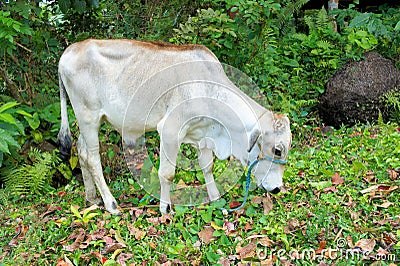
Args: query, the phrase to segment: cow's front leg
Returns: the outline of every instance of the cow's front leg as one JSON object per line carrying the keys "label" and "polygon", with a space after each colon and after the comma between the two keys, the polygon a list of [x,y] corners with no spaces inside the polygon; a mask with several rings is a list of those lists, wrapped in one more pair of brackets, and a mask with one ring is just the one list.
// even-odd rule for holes
{"label": "cow's front leg", "polygon": [[174,177],[175,173],[175,167],[178,150],[179,146],[175,144],[169,139],[168,143],[164,143],[165,136],[162,135],[160,138],[160,164],[158,172],[160,183],[161,188],[160,195],[160,211],[163,213],[168,213],[168,208],[172,209],[171,206],[171,200],[170,193],[171,183]]}
{"label": "cow's front leg", "polygon": [[198,150],[198,158],[199,164],[203,172],[206,184],[208,194],[210,201],[214,201],[220,198],[220,194],[215,182],[212,171],[213,169],[213,155],[212,150],[211,150],[207,148],[203,148]]}

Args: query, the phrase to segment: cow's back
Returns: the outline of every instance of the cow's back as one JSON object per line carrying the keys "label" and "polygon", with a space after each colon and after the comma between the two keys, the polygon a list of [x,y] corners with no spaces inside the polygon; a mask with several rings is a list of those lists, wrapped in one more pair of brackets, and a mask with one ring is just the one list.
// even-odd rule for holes
{"label": "cow's back", "polygon": [[[60,59],[59,68],[60,77],[65,86],[76,114],[80,112],[98,112],[100,117],[107,119],[120,133],[124,130],[133,131],[153,130],[171,106],[175,106],[177,102],[184,101],[194,96],[202,97],[203,92],[205,97],[210,94],[209,90],[196,89],[196,92],[192,92],[188,89],[179,89],[180,84],[197,83],[197,89],[199,81],[205,84],[217,83],[228,87],[247,101],[253,102],[230,82],[225,74],[221,65],[213,53],[204,46],[196,45],[176,45],[130,40],[100,40],[91,39],[71,45],[66,50]],[[221,93],[218,89],[211,92],[212,94]]]}

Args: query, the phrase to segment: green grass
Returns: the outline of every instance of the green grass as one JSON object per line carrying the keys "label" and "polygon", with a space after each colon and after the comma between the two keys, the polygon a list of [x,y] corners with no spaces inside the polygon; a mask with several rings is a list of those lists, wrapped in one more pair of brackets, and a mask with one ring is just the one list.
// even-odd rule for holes
{"label": "green grass", "polygon": [[[160,264],[211,265],[227,263],[237,265],[249,262],[255,265],[280,265],[288,261],[296,265],[315,265],[322,261],[334,265],[369,264],[376,260],[383,265],[398,263],[400,256],[400,211],[399,194],[400,178],[395,170],[400,168],[400,130],[397,124],[382,124],[378,126],[362,125],[348,129],[335,130],[323,136],[318,129],[303,130],[301,139],[295,137],[284,179],[287,190],[277,195],[269,195],[260,190],[253,190],[244,209],[225,216],[218,208],[228,206],[234,201],[242,201],[243,187],[239,185],[231,190],[220,200],[209,205],[190,207],[176,206],[174,216],[159,216],[157,202],[150,201],[139,202],[137,198],[146,194],[128,175],[119,177],[110,184],[110,188],[125,210],[122,217],[111,216],[102,209],[89,210],[79,218],[74,209],[84,210],[86,206],[84,200],[84,188],[75,180],[68,185],[38,198],[16,198],[0,189],[0,265],[56,265],[70,261],[75,265],[142,265],[145,261],[149,265]],[[362,255],[356,252],[363,252],[370,255]],[[273,208],[268,210],[272,202]]]}

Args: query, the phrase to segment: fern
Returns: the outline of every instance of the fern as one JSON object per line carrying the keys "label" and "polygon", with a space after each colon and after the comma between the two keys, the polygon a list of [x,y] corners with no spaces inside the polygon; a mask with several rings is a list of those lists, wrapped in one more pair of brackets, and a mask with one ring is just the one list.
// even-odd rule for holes
{"label": "fern", "polygon": [[298,11],[307,3],[311,0],[294,0],[290,2],[285,6],[285,7],[281,9],[281,11],[278,15],[277,22],[276,24],[282,35],[286,35],[290,28],[291,28],[290,23],[290,22],[293,18],[293,15]]}
{"label": "fern", "polygon": [[329,16],[325,8],[323,6],[318,12],[314,12],[310,15],[304,17],[304,21],[307,26],[308,26],[310,34],[314,33],[321,37],[323,36],[325,31],[330,35],[332,30],[333,32],[333,25],[330,20]]}
{"label": "fern", "polygon": [[389,110],[390,114],[390,120],[396,122],[400,121],[400,89],[395,89],[390,91],[382,96],[382,99],[385,104],[386,108]]}
{"label": "fern", "polygon": [[328,50],[332,48],[333,48],[332,44],[329,42],[325,40],[318,40],[316,43],[316,45],[317,47],[322,49],[324,50]]}
{"label": "fern", "polygon": [[50,188],[50,184],[52,180],[53,175],[57,169],[57,165],[60,160],[54,151],[53,154],[46,152],[42,153],[35,149],[33,149],[29,154],[29,156],[34,163],[33,165],[25,164],[21,166],[16,169],[12,170],[3,178],[5,182],[6,188],[10,190],[11,194],[18,196],[25,194],[40,195],[44,193]]}
{"label": "fern", "polygon": [[332,27],[332,24],[330,22],[329,17],[325,8],[321,8],[317,15],[315,22],[316,22],[316,26],[321,29],[324,29],[328,27]]}

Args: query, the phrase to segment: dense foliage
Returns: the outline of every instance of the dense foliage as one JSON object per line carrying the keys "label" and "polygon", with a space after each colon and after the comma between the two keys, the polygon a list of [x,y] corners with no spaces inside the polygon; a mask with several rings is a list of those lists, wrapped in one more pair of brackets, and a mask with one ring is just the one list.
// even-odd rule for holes
{"label": "dense foliage", "polygon": [[[85,237],[104,228],[117,240],[123,238],[125,245],[134,246],[135,262],[153,257],[160,263],[176,259],[178,263],[188,257],[192,263],[216,263],[250,244],[251,236],[268,234],[273,248],[286,250],[312,247],[316,249],[324,243],[333,248],[333,243],[340,237],[350,237],[355,241],[365,239],[383,239],[388,235],[394,239],[390,252],[399,251],[399,201],[394,195],[398,181],[394,171],[400,167],[398,146],[399,136],[400,100],[398,92],[392,92],[382,99],[390,107],[392,124],[379,123],[376,127],[369,125],[335,131],[328,137],[320,134],[319,129],[324,130],[318,117],[316,105],[328,78],[348,60],[360,60],[366,51],[377,51],[400,67],[400,7],[385,5],[361,11],[351,4],[328,13],[326,9],[306,10],[302,8],[309,0],[207,0],[199,1],[179,0],[133,1],[71,0],[47,1],[0,1],[0,151],[0,224],[6,228],[0,231],[1,242],[6,244],[0,247],[0,258],[7,263],[39,260],[49,263],[61,258],[70,258],[75,265],[107,257],[110,264],[119,256],[115,252],[112,257],[94,253],[108,244],[105,238],[86,243],[89,250],[81,249],[65,250],[77,229],[85,229]],[[69,203],[85,205],[76,191],[82,189],[77,179],[78,162],[75,149],[68,166],[62,164],[55,155],[56,137],[59,127],[59,116],[57,63],[62,52],[70,44],[87,38],[128,38],[163,41],[179,44],[193,43],[204,44],[214,52],[221,61],[238,69],[250,76],[265,97],[264,105],[289,115],[292,125],[294,140],[285,179],[292,189],[272,199],[275,210],[268,214],[258,209],[260,191],[243,213],[224,218],[218,210],[218,203],[210,208],[188,209],[177,209],[177,215],[171,220],[154,223],[154,213],[146,201],[140,203],[135,199],[128,200],[131,204],[144,206],[131,209],[124,219],[109,217],[91,210],[81,213]],[[109,181],[113,181],[114,191],[121,190],[138,197],[144,196],[133,180],[123,185],[115,181],[116,177],[126,176],[120,136],[106,123],[101,129],[101,149],[104,171]],[[30,207],[17,208],[21,201],[27,205],[47,192],[53,201],[42,199],[35,209],[42,214],[39,218],[29,213]],[[71,108],[68,114],[75,141],[79,133]],[[229,204],[238,199],[238,187],[222,200]],[[385,186],[360,195],[358,191],[383,182]],[[335,183],[330,178],[337,175],[346,179],[344,185]],[[65,191],[75,194],[70,197],[57,199]],[[9,238],[17,228],[22,238]],[[55,191],[56,184],[65,184],[66,180],[72,183]],[[42,233],[35,234],[34,225],[37,221]],[[203,239],[211,226],[210,242]],[[372,220],[363,223],[360,216],[369,216]],[[355,201],[357,207],[349,213]],[[228,231],[232,223],[235,232]],[[398,232],[391,232],[391,227],[396,227]],[[169,237],[166,245],[159,244]],[[363,230],[375,227],[375,231]]]}

